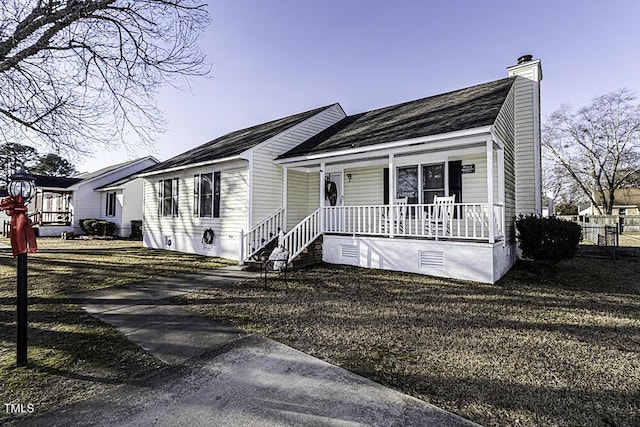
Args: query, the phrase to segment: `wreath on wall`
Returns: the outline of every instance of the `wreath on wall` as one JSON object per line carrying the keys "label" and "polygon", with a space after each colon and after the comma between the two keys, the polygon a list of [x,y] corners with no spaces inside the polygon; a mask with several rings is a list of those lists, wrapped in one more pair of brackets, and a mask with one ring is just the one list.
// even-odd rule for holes
{"label": "wreath on wall", "polygon": [[205,244],[212,244],[214,240],[214,231],[210,228],[204,231],[202,239]]}

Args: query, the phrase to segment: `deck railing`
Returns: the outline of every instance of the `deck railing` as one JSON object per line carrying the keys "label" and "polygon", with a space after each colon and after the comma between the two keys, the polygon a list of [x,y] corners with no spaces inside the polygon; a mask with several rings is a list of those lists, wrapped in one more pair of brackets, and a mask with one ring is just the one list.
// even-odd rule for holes
{"label": "deck railing", "polygon": [[249,259],[257,253],[272,240],[277,237],[279,232],[284,229],[285,223],[285,209],[279,209],[259,223],[246,233],[241,230],[241,249],[240,260],[243,262]]}
{"label": "deck railing", "polygon": [[34,211],[36,212],[29,213],[28,216],[30,220],[33,224],[42,225],[70,225],[72,222],[72,211]]}
{"label": "deck railing", "polygon": [[489,205],[485,203],[457,203],[448,207],[432,204],[398,205],[350,206],[324,207],[324,232],[366,235],[386,235],[394,237],[416,237],[440,239],[453,239],[494,241],[503,237],[504,209],[503,205],[497,203],[491,210]]}
{"label": "deck railing", "polygon": [[[435,239],[479,241],[492,243],[498,240],[504,239],[504,206],[500,204],[490,205],[486,203],[458,203],[447,206],[432,204],[400,205],[332,206],[317,209],[280,238],[278,244],[289,250],[289,260],[293,259],[318,237],[323,233]],[[248,244],[246,234],[242,244],[243,248]],[[276,232],[276,228],[271,224],[271,229]]]}

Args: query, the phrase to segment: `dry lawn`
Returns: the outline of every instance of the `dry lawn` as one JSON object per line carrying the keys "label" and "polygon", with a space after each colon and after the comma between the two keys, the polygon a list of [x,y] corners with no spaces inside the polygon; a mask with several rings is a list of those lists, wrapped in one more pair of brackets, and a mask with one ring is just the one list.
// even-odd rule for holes
{"label": "dry lawn", "polygon": [[[222,287],[175,300],[174,302],[267,336],[486,425],[571,425],[640,426],[640,257],[624,257],[618,260],[579,258],[561,264],[555,277],[540,279],[536,270],[522,263],[495,286],[349,267],[323,266],[296,272],[286,285],[282,280],[272,280],[266,290],[260,281]],[[0,403],[32,403],[39,414],[153,372],[163,364],[128,341],[113,328],[92,318],[65,298],[72,292],[223,266],[221,260],[142,248],[136,241],[68,241],[40,239],[41,252],[30,256],[30,340],[28,368],[15,368],[15,261],[8,251],[0,253]],[[0,424],[19,419],[0,412]]]}
{"label": "dry lawn", "polygon": [[[0,406],[0,424],[18,421],[21,417],[6,413],[4,404],[33,404],[36,414],[51,410],[64,404],[80,400],[118,384],[133,380],[163,366],[159,361],[130,342],[115,329],[87,315],[80,307],[69,302],[66,296],[74,292],[219,267],[226,263],[211,258],[144,249],[139,242],[123,241],[87,240],[61,241],[57,239],[39,239],[40,252],[29,256],[29,363],[27,368],[15,368],[15,331],[16,263],[8,248],[0,251]],[[1,243],[8,243],[7,239],[0,239]]]}
{"label": "dry lawn", "polygon": [[495,286],[340,266],[322,266],[294,273],[287,286],[282,280],[272,280],[266,290],[259,281],[211,290],[175,300],[198,311],[230,322],[247,330],[259,333],[485,425],[527,425],[640,426],[640,258],[627,257],[619,260],[579,258],[560,264],[556,278],[541,280],[529,266],[521,264]]}

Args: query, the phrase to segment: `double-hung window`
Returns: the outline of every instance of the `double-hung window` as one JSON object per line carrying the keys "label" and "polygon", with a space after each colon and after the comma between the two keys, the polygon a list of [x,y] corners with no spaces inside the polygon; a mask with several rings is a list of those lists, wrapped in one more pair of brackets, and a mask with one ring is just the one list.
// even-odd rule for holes
{"label": "double-hung window", "polygon": [[[407,198],[408,204],[415,204],[420,203],[429,204],[433,203],[434,196],[445,196],[446,192],[445,187],[445,163],[439,163],[435,164],[405,166],[397,168],[396,185],[396,198]],[[419,176],[420,171],[422,175]]]}
{"label": "double-hung window", "polygon": [[116,192],[110,192],[106,193],[106,212],[105,212],[107,217],[114,217],[116,214]]}
{"label": "double-hung window", "polygon": [[434,196],[439,196],[437,197],[445,196],[445,168],[444,163],[437,164],[425,165],[423,167],[423,203],[430,204],[434,202]]}
{"label": "double-hung window", "polygon": [[194,216],[206,218],[218,218],[220,215],[220,172],[215,172],[196,175],[194,177]]}
{"label": "double-hung window", "polygon": [[178,189],[179,181],[177,177],[172,179],[159,180],[158,201],[158,215],[161,217],[178,217]]}
{"label": "double-hung window", "polygon": [[418,177],[418,166],[411,166],[409,167],[401,167],[397,169],[397,198],[407,198],[407,202],[410,204],[418,204],[418,190],[419,186]]}

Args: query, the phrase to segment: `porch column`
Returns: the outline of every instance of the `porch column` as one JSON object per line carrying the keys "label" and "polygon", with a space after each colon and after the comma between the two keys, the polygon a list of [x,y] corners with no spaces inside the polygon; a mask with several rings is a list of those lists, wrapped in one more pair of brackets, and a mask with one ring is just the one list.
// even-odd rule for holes
{"label": "porch column", "polygon": [[393,207],[396,196],[396,179],[395,162],[395,158],[392,152],[389,156],[389,215],[389,221],[388,231],[390,239],[394,237],[394,230],[393,230],[395,222],[394,219],[394,211]]}
{"label": "porch column", "polygon": [[494,171],[493,150],[493,140],[487,140],[486,145],[487,178],[488,213],[487,211],[488,223],[489,243],[495,243],[494,216],[494,182],[493,175]]}
{"label": "porch column", "polygon": [[324,210],[325,204],[325,177],[326,163],[321,161],[320,168],[320,203],[319,205],[321,209],[320,216],[320,231],[323,232],[325,231],[325,214]]}
{"label": "porch column", "polygon": [[253,155],[250,155],[248,163],[248,184],[247,207],[246,230],[251,230],[253,227],[253,190],[254,180],[253,176],[254,172],[254,168]]}
{"label": "porch column", "polygon": [[282,194],[283,222],[283,230],[287,228],[287,209],[288,199],[287,195],[288,193],[287,189],[288,185],[288,169],[285,165],[282,170],[282,184],[283,182]]}

